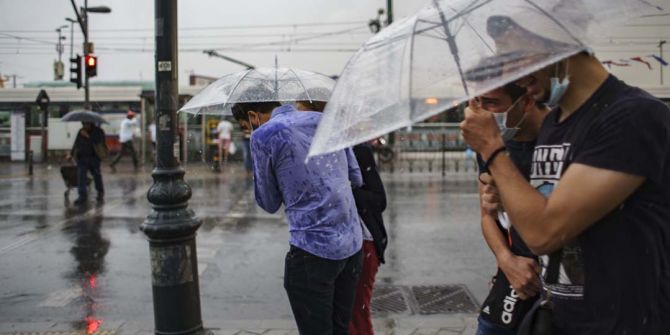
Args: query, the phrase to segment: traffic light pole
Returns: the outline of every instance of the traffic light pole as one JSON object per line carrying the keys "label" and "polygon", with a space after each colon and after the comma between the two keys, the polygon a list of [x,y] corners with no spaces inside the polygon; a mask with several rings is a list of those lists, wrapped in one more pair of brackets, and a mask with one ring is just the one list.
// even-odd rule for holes
{"label": "traffic light pole", "polygon": [[199,284],[195,236],[201,222],[187,205],[192,194],[190,186],[184,181],[185,172],[174,156],[174,146],[177,132],[178,81],[177,0],[155,0],[155,31],[156,51],[155,60],[157,149],[156,158],[156,166],[152,174],[154,181],[148,192],[147,197],[152,206],[152,210],[140,228],[149,240],[152,280],[155,333],[168,335],[197,334],[203,332],[200,304]]}
{"label": "traffic light pole", "polygon": [[387,17],[386,24],[387,26],[393,23],[393,0],[387,0]]}
{"label": "traffic light pole", "polygon": [[[84,59],[86,59],[86,55],[88,55],[88,23],[87,14],[88,8],[87,4],[88,0],[84,0],[84,6],[80,14],[79,10],[78,10],[74,0],[70,0],[72,5],[82,32],[84,39],[83,51],[84,55]],[[89,79],[88,75],[84,72],[84,78],[85,100],[85,106],[89,105],[90,100],[89,93]],[[81,63],[79,65],[81,68]]]}
{"label": "traffic light pole", "polygon": [[[89,53],[88,46],[88,25],[87,8],[88,8],[87,4],[88,0],[84,0],[84,10],[82,11],[83,29],[85,31],[84,36],[84,48],[83,46],[84,59],[86,60]],[[83,71],[84,78],[85,100],[85,106],[89,106],[90,101],[89,88],[89,77],[87,71]]]}

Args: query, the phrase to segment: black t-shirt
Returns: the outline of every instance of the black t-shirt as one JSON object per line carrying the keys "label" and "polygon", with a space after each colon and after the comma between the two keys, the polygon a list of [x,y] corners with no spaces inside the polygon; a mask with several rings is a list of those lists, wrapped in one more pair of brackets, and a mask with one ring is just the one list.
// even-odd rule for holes
{"label": "black t-shirt", "polygon": [[[555,311],[556,325],[562,334],[670,334],[670,109],[660,101],[640,89],[629,87],[611,75],[586,103],[564,121],[558,123],[560,110],[554,110],[546,117],[537,140],[531,175],[531,184],[544,194],[550,195],[567,166],[565,160],[575,140],[574,128],[591,111],[593,104],[601,100],[604,93],[610,90],[621,90],[608,107],[600,111],[586,131],[582,141],[572,154],[574,163],[646,177],[645,182],[620,206],[601,220],[595,223],[572,242],[563,248],[558,283],[544,283],[545,293],[550,291]],[[545,271],[550,257],[542,255],[541,262]]]}
{"label": "black t-shirt", "polygon": [[[517,168],[526,179],[529,180],[535,143],[535,141],[529,141],[525,142],[511,140],[504,142],[511,159]],[[505,235],[509,234],[513,243],[510,247],[510,250],[513,254],[526,257],[535,258],[535,257],[520,236],[516,230],[512,227],[507,232],[498,222],[498,226]],[[484,170],[484,163],[480,155],[477,153],[477,160],[480,173],[488,172]]]}

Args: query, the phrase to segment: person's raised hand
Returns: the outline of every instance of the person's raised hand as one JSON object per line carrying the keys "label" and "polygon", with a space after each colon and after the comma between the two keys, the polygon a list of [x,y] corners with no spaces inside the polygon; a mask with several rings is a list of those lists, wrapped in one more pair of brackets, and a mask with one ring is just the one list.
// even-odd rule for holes
{"label": "person's raised hand", "polygon": [[492,113],[483,109],[472,99],[465,111],[464,121],[460,122],[460,126],[464,140],[472,149],[480,154],[485,162],[493,152],[504,145],[498,126]]}

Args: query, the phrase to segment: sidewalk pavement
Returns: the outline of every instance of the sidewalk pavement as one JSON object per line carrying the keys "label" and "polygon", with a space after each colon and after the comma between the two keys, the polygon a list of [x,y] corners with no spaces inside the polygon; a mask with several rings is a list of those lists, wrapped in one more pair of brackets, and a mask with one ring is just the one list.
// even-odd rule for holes
{"label": "sidewalk pavement", "polygon": [[[450,315],[428,316],[395,316],[377,317],[373,319],[375,334],[380,335],[438,335],[475,334],[476,328],[476,314],[451,314]],[[101,324],[95,323],[96,319],[85,327],[73,327],[72,323],[49,322],[31,323],[0,323],[0,335],[69,335],[73,334],[110,335],[145,335],[154,334],[154,325],[132,321],[123,322],[105,321]],[[204,320],[205,334],[222,335],[299,335],[293,320],[280,319],[282,320]]]}
{"label": "sidewalk pavement", "polygon": [[[33,334],[63,335],[68,334],[111,334],[146,335],[154,333],[148,281],[136,281],[146,266],[146,242],[137,234],[135,224],[144,218],[149,207],[144,196],[151,181],[151,168],[145,165],[139,173],[134,173],[129,165],[121,166],[118,173],[112,174],[103,166],[107,198],[105,205],[104,224],[98,234],[114,242],[106,257],[107,272],[101,273],[99,280],[108,291],[89,304],[77,296],[67,304],[68,310],[61,307],[41,307],[28,312],[33,304],[38,304],[44,296],[32,291],[38,289],[47,293],[71,292],[69,279],[53,272],[50,262],[66,268],[54,271],[66,273],[71,264],[71,248],[80,240],[69,241],[60,223],[62,190],[58,164],[36,164],[33,179],[44,181],[39,183],[28,182],[27,166],[19,163],[0,163],[0,177],[15,196],[5,200],[7,209],[15,216],[27,215],[22,229],[30,229],[33,220],[41,215],[52,229],[43,229],[33,234],[35,238],[21,245],[12,243],[13,251],[4,258],[3,284],[7,290],[0,298],[7,314],[0,318],[0,335]],[[284,311],[270,312],[279,306],[288,311],[282,291],[268,291],[272,287],[280,287],[280,258],[278,250],[283,250],[285,235],[282,219],[255,212],[247,194],[242,190],[243,174],[239,168],[220,175],[213,175],[206,166],[194,164],[187,167],[187,177],[194,186],[194,196],[190,202],[205,222],[198,239],[201,275],[201,296],[204,328],[211,334],[224,335],[262,334],[269,335],[298,334],[293,319]],[[479,300],[486,287],[487,275],[493,267],[488,253],[472,244],[481,243],[478,228],[470,223],[476,216],[476,195],[471,172],[449,175],[450,184],[440,177],[435,179],[402,173],[398,175],[385,175],[390,206],[386,214],[390,231],[395,239],[388,262],[378,276],[378,282],[401,285],[466,284]],[[385,335],[474,334],[476,330],[476,313],[431,315],[380,313],[373,318],[376,334]],[[262,242],[270,251],[263,251],[258,267],[274,266],[263,280],[246,276],[250,264],[237,262],[232,253],[244,254],[253,251],[243,246]],[[40,267],[30,277],[56,278],[43,287],[36,287],[28,282],[10,282],[8,278],[19,279],[16,257],[32,250],[38,253],[24,263]],[[62,318],[59,314],[77,312],[80,305],[92,307],[98,311],[74,322],[77,316]],[[271,317],[267,319],[243,320],[249,309],[259,308],[256,318]],[[123,261],[132,256],[138,268],[122,267]],[[48,241],[51,249],[32,249],[37,245],[48,245],[43,242]],[[244,287],[254,289],[245,293],[251,296],[238,296]],[[116,306],[129,312],[110,310],[109,306]],[[242,275],[223,277],[237,270]],[[50,257],[41,252],[54,249]],[[31,206],[37,200],[44,208]],[[221,198],[215,196],[222,192],[229,196]],[[119,287],[130,288],[124,293],[120,292]],[[106,315],[99,309],[107,305]],[[8,242],[13,242],[7,229]],[[260,252],[248,257],[260,257]],[[16,306],[27,308],[26,312]]]}

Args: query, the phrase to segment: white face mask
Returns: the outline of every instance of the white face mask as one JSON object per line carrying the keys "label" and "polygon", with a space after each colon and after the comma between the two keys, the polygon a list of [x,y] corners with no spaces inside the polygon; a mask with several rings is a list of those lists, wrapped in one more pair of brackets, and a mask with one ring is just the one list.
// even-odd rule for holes
{"label": "white face mask", "polygon": [[526,113],[525,112],[517,123],[517,124],[512,127],[508,128],[507,125],[507,120],[508,114],[525,96],[521,96],[509,107],[507,108],[505,112],[497,113],[493,113],[496,121],[500,130],[503,140],[506,141],[513,139],[516,134],[520,129],[520,125],[525,121]]}

